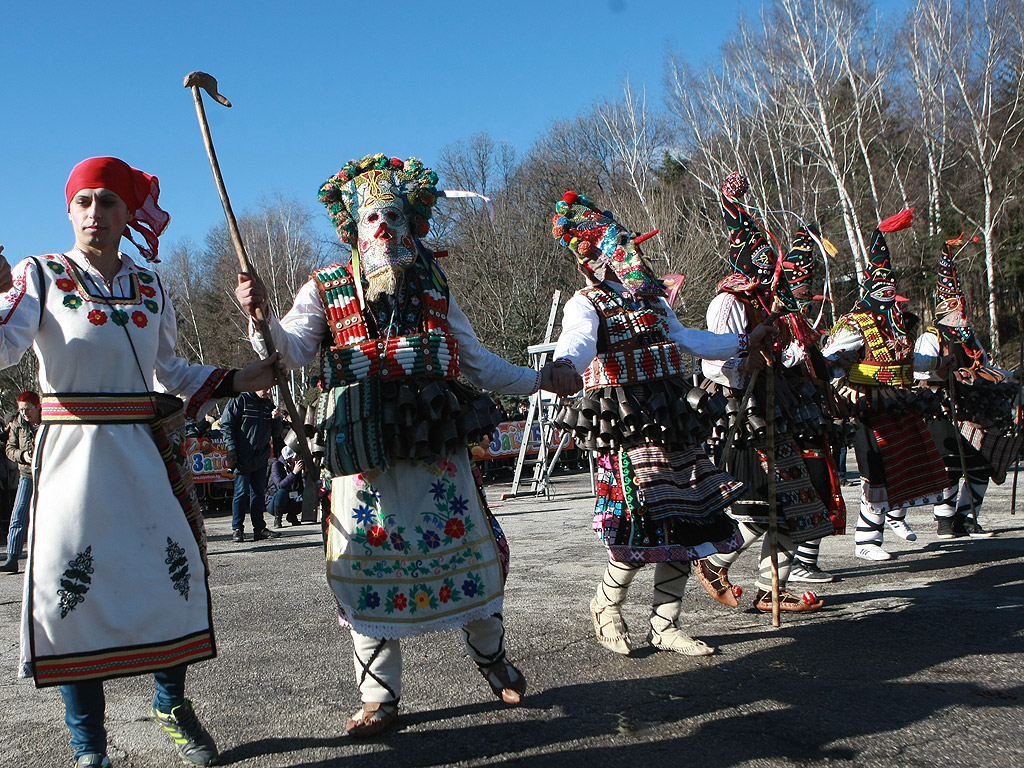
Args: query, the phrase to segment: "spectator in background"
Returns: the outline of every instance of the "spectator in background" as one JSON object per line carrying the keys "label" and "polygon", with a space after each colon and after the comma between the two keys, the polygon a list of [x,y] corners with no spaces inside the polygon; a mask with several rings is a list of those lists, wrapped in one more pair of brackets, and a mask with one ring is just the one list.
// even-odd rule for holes
{"label": "spectator in background", "polygon": [[32,391],[24,391],[17,397],[18,417],[11,422],[6,443],[6,457],[16,463],[20,476],[16,499],[12,511],[7,537],[7,557],[0,567],[0,572],[18,573],[18,561],[24,548],[33,487],[32,472],[32,463],[35,434],[40,421],[41,408],[38,394]]}
{"label": "spectator in background", "polygon": [[233,542],[244,542],[244,522],[248,514],[253,530],[253,541],[277,537],[277,533],[269,530],[264,519],[268,465],[271,453],[272,419],[273,404],[269,397],[269,389],[256,392],[245,392],[232,399],[225,408],[221,418],[221,431],[227,447],[229,467],[234,471],[234,493],[232,501],[232,516]]}
{"label": "spectator in background", "polygon": [[292,493],[302,489],[304,485],[304,468],[301,459],[297,458],[293,448],[284,445],[280,456],[271,464],[270,476],[266,495],[268,512],[274,517],[274,527],[279,528],[282,524],[282,516],[292,525],[296,526],[302,524],[297,515],[301,507],[301,500],[292,497]]}
{"label": "spectator in background", "polygon": [[[15,463],[8,460],[4,464],[4,471],[0,473],[0,510],[0,527],[9,525],[19,474]],[[17,410],[4,415],[0,424],[0,442],[6,445],[11,424],[17,420],[18,416]]]}
{"label": "spectator in background", "polygon": [[276,459],[280,457],[285,446],[285,437],[291,428],[291,423],[287,420],[286,415],[280,407],[274,407],[271,413],[271,429],[272,457]]}

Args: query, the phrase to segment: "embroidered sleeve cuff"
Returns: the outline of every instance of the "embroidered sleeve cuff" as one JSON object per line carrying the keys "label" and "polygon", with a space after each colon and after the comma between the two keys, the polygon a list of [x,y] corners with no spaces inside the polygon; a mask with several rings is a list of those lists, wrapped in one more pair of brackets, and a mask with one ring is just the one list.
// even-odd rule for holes
{"label": "embroidered sleeve cuff", "polygon": [[213,391],[212,399],[220,399],[226,397],[233,397],[239,393],[235,388],[234,383],[237,370],[231,368]]}
{"label": "embroidered sleeve cuff", "polygon": [[749,335],[746,333],[738,333],[738,355],[744,355],[748,353],[749,349]]}
{"label": "embroidered sleeve cuff", "polygon": [[215,369],[194,395],[190,399],[186,406],[186,416],[191,419],[195,419],[203,405],[212,398],[228,396],[228,394],[220,395],[216,394],[221,390],[221,385],[226,382],[233,391],[234,370],[226,369]]}

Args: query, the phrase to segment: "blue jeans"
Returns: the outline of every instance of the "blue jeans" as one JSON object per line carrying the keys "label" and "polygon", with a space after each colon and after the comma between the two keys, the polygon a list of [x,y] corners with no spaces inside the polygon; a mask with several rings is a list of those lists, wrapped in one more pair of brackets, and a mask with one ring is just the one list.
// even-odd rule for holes
{"label": "blue jeans", "polygon": [[7,550],[8,558],[20,557],[25,544],[29,511],[33,488],[33,477],[21,475],[11,517],[7,538]]}
{"label": "blue jeans", "polygon": [[[102,681],[98,680],[59,686],[65,705],[65,721],[71,733],[71,745],[75,752],[75,760],[83,754],[94,753],[106,754],[107,744],[104,722],[105,700]],[[183,702],[185,697],[185,681],[187,666],[181,665],[153,673],[156,688],[152,706],[165,714]]]}
{"label": "blue jeans", "polygon": [[265,495],[268,478],[267,473],[266,466],[250,472],[236,471],[234,479],[234,493],[232,501],[232,530],[243,530],[245,518],[248,514],[254,532],[263,530],[267,526],[264,519],[265,505]]}
{"label": "blue jeans", "polygon": [[276,517],[296,513],[301,509],[301,505],[290,498],[290,492],[286,489],[282,489],[277,490],[271,499],[268,511],[270,515]]}

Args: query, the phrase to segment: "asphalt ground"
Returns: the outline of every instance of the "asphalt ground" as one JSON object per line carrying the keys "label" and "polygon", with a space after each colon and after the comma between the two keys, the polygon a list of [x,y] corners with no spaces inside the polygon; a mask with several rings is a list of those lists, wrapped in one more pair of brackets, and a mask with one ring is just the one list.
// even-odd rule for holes
{"label": "asphalt ground", "polygon": [[[399,725],[379,741],[361,742],[344,736],[344,720],[359,707],[347,632],[340,631],[326,583],[318,525],[286,527],[278,540],[232,544],[229,517],[209,518],[211,581],[219,657],[189,670],[188,693],[220,748],[224,765],[374,768],[445,765],[663,765],[680,766],[1024,766],[1022,663],[1024,657],[1023,512],[1010,516],[1010,482],[990,490],[980,518],[996,538],[937,540],[930,508],[911,510],[908,519],[921,537],[913,544],[885,537],[895,559],[874,564],[854,559],[852,535],[830,538],[823,543],[821,564],[839,578],[817,589],[827,604],[815,615],[784,615],[781,629],[751,609],[756,552],[746,552],[730,573],[747,591],[738,610],[719,605],[692,578],[684,602],[684,620],[693,633],[719,649],[714,656],[696,659],[642,647],[627,659],[604,650],[594,638],[587,607],[604,567],[603,548],[590,528],[592,504],[587,474],[556,476],[550,500],[526,494],[500,502],[509,485],[489,485],[488,495],[513,548],[505,608],[509,652],[530,681],[524,705],[513,709],[497,701],[465,654],[458,632],[403,640],[404,688]],[[16,679],[21,578],[0,573],[0,766],[69,766],[70,752],[59,692]],[[106,683],[109,754],[115,766],[181,766],[169,740],[146,716],[152,694],[151,679],[131,678]],[[638,575],[624,613],[636,636],[643,638],[652,591],[652,568]],[[852,526],[856,513],[856,488],[845,488]]]}

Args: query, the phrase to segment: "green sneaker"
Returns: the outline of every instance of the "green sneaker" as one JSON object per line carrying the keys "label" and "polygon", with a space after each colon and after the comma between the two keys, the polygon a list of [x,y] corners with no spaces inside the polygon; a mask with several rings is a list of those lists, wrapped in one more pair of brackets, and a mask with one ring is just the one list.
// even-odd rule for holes
{"label": "green sneaker", "polygon": [[99,753],[87,753],[78,757],[75,762],[75,768],[110,768],[112,764],[106,755]]}
{"label": "green sneaker", "polygon": [[183,703],[173,708],[169,714],[161,712],[154,707],[149,714],[175,742],[180,757],[186,762],[194,765],[209,766],[218,763],[219,755],[213,739],[199,721],[189,700],[185,699]]}

